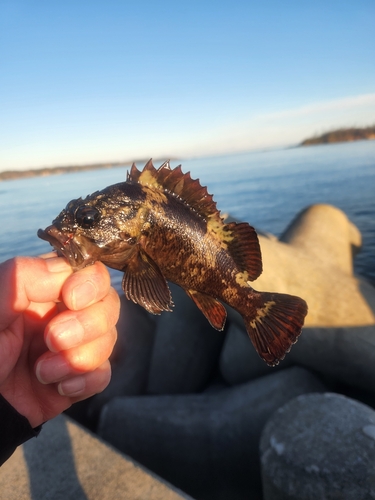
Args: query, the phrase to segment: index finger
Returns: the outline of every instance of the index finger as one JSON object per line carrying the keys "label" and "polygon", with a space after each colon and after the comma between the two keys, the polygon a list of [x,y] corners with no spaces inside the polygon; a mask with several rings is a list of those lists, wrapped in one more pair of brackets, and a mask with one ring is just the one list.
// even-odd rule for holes
{"label": "index finger", "polygon": [[41,304],[46,303],[55,302],[59,300],[62,288],[65,281],[72,272],[71,268],[64,259],[57,257],[46,259],[35,257],[16,257],[0,264],[0,297],[1,325],[8,325],[20,312],[24,311],[33,303]]}
{"label": "index finger", "polygon": [[101,300],[109,293],[110,285],[110,276],[106,267],[100,262],[96,262],[96,263],[74,273],[67,279],[62,288],[62,297],[65,304],[70,310],[80,310]]}

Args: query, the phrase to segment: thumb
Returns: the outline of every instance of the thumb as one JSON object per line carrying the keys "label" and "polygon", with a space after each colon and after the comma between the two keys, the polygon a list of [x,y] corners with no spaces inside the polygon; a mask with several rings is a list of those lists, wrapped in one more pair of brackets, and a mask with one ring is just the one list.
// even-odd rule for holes
{"label": "thumb", "polygon": [[72,272],[71,268],[64,259],[57,257],[46,259],[35,257],[16,257],[0,264],[0,331],[12,322],[19,314],[27,309],[31,302],[40,303],[54,302],[58,300],[60,296],[62,287],[65,281]]}

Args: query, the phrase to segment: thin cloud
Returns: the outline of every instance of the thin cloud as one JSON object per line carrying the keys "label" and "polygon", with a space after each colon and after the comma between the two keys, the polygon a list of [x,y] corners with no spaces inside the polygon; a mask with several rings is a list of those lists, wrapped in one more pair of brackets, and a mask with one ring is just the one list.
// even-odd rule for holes
{"label": "thin cloud", "polygon": [[321,113],[339,110],[342,111],[365,106],[375,106],[375,93],[367,94],[320,102],[310,104],[293,109],[290,109],[278,112],[262,114],[257,117],[257,119],[268,120],[272,119],[273,120],[282,118],[301,117]]}
{"label": "thin cloud", "polygon": [[296,144],[300,143],[303,139],[330,129],[351,126],[368,126],[375,122],[375,93],[371,93],[309,104],[300,107],[276,112],[260,114],[239,122],[232,122],[212,128],[198,138],[192,139],[193,147],[189,144],[181,148],[182,152],[194,150],[195,155],[203,154],[242,151],[267,147],[275,147]]}

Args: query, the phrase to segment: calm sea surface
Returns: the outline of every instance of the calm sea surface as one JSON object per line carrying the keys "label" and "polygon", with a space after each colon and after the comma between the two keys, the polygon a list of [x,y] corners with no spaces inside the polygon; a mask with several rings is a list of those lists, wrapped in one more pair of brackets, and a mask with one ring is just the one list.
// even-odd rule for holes
{"label": "calm sea surface", "polygon": [[[221,211],[248,222],[260,230],[280,235],[297,213],[308,205],[316,203],[329,203],[342,209],[363,234],[363,248],[355,261],[355,272],[366,277],[375,284],[375,141],[361,141],[361,142],[288,149],[186,160],[182,161],[183,171],[190,171],[193,178],[200,178],[203,185],[207,185]],[[49,251],[49,245],[36,236],[37,229],[46,227],[71,199],[86,195],[112,184],[125,180],[127,166],[106,170],[82,172],[55,176],[51,176],[0,182],[0,209],[2,215],[0,229],[0,262],[16,255],[35,255]],[[114,285],[118,286],[120,275],[113,272]],[[173,167],[180,162],[172,162]]]}

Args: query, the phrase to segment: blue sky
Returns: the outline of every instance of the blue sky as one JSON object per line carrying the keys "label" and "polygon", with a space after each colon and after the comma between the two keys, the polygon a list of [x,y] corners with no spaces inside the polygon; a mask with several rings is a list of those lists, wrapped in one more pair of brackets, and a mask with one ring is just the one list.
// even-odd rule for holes
{"label": "blue sky", "polygon": [[63,2],[43,1],[0,0],[0,170],[145,158],[190,157],[296,144],[307,136],[341,126],[363,126],[375,123],[375,2],[371,0],[257,1],[173,1],[67,0]]}

